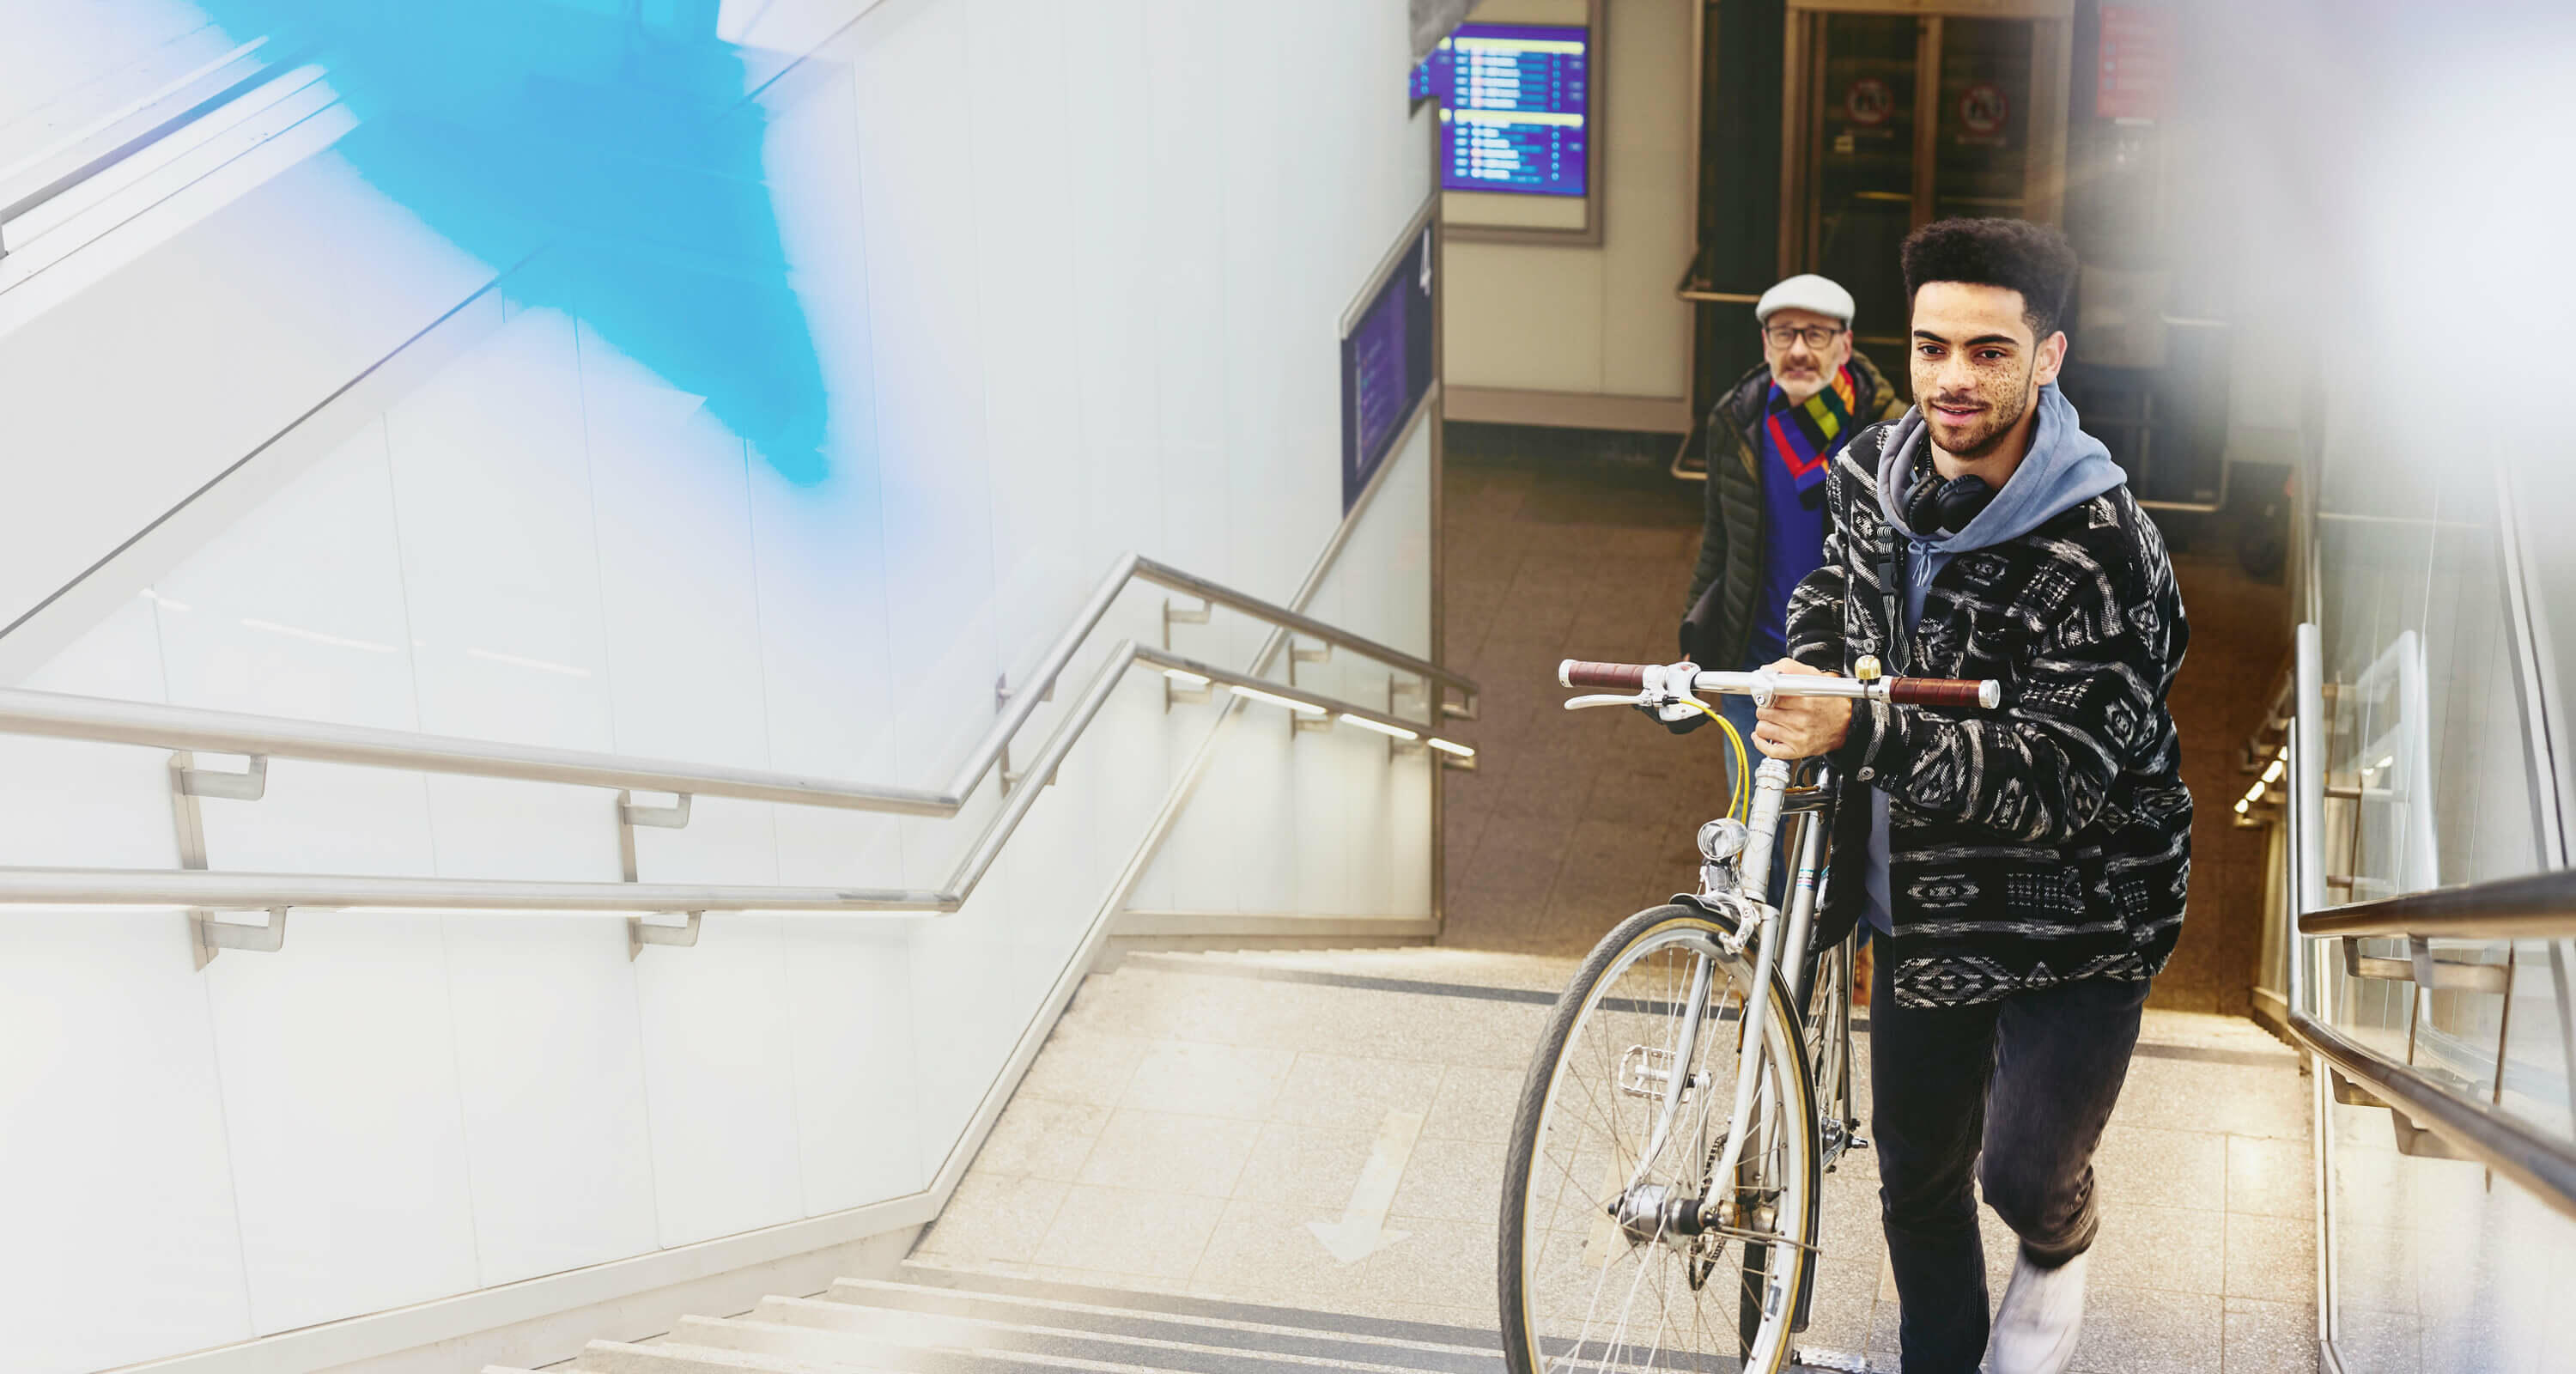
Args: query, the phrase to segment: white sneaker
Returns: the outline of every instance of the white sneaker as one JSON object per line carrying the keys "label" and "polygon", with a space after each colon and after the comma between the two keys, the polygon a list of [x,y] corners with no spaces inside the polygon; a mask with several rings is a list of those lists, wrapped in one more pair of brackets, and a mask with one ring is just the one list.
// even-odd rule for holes
{"label": "white sneaker", "polygon": [[1992,1327],[1989,1352],[1993,1374],[2060,1374],[2068,1368],[2076,1348],[2084,1314],[2086,1256],[2081,1255],[2057,1269],[2040,1269],[2019,1255]]}

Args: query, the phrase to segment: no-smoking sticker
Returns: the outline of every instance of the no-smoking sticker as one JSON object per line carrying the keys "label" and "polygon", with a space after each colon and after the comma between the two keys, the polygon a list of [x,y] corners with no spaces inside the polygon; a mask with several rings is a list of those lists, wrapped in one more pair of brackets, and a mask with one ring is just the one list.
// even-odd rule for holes
{"label": "no-smoking sticker", "polygon": [[1891,117],[1894,109],[1894,93],[1887,83],[1876,78],[1866,77],[1854,81],[1847,90],[1844,103],[1847,116],[1854,124],[1871,127],[1883,124]]}
{"label": "no-smoking sticker", "polygon": [[1977,135],[1992,135],[2001,131],[2007,122],[2009,111],[2009,99],[2000,87],[1990,82],[1977,82],[1967,87],[1959,99],[1957,110],[1962,127],[1969,133]]}

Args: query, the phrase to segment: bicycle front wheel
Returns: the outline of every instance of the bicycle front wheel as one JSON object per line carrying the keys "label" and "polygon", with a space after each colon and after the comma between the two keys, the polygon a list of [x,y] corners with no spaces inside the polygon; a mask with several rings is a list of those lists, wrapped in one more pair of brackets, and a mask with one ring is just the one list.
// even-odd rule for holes
{"label": "bicycle front wheel", "polygon": [[[1525,1082],[1507,1156],[1499,1233],[1501,1312],[1507,1366],[1515,1374],[1629,1368],[1774,1372],[1785,1366],[1816,1235],[1817,1117],[1799,1020],[1778,978],[1756,990],[1751,955],[1729,953],[1732,916],[1694,906],[1672,905],[1637,913],[1603,938],[1559,999]],[[1740,1121],[1732,1115],[1748,1032],[1759,1035],[1762,1065],[1748,1110]],[[1744,1138],[1737,1166],[1723,1179],[1711,1177],[1733,1135]],[[1685,1052],[1683,1023],[1696,1002],[1698,1034]],[[1679,1102],[1669,1093],[1682,1074]]]}

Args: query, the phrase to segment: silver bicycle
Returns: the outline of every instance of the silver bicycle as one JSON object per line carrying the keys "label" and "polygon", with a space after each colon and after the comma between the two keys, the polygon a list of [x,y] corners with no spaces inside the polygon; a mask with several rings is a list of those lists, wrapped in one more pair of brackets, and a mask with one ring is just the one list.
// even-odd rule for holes
{"label": "silver bicycle", "polygon": [[[1725,726],[1738,756],[1735,806],[1699,829],[1700,890],[1624,919],[1596,945],[1555,1005],[1523,1087],[1507,1158],[1499,1235],[1500,1317],[1512,1374],[1595,1368],[1776,1372],[1790,1362],[1792,1335],[1805,1327],[1819,1245],[1821,1178],[1847,1150],[1865,1147],[1851,1101],[1850,939],[1809,958],[1820,875],[1826,856],[1835,783],[1822,760],[1764,760],[1746,785],[1742,742]],[[1566,705],[1708,710],[1697,693],[1836,696],[1967,710],[1997,705],[1996,682],[1881,677],[1866,658],[1851,678],[1700,671],[1697,667],[1564,662],[1561,685],[1619,692],[1573,698]],[[1769,904],[1772,858],[1785,821],[1793,873],[1783,906]]]}

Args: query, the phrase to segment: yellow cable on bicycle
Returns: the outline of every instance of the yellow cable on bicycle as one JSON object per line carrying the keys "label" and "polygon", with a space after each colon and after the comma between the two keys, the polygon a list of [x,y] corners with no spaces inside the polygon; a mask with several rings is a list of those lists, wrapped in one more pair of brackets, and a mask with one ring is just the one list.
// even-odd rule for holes
{"label": "yellow cable on bicycle", "polygon": [[1732,766],[1731,771],[1732,787],[1728,817],[1747,820],[1744,814],[1750,798],[1748,753],[1741,733],[1722,714],[1694,697],[1684,695],[1681,699],[1709,716],[1722,730],[1730,746]]}
{"label": "yellow cable on bicycle", "polygon": [[1730,802],[1729,817],[1749,822],[1749,807],[1751,791],[1749,755],[1741,733],[1719,713],[1711,711],[1711,715],[1725,732],[1732,752],[1734,790]]}

